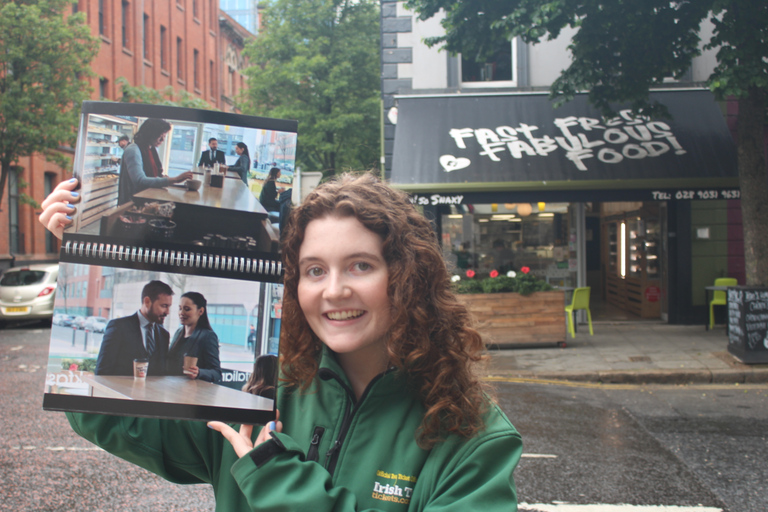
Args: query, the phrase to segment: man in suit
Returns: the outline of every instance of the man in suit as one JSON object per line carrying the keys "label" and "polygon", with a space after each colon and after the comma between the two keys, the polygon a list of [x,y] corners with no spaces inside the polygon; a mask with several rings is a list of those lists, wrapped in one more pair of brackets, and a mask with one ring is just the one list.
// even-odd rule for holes
{"label": "man in suit", "polygon": [[99,352],[95,371],[95,375],[116,375],[133,376],[133,359],[145,359],[149,361],[148,376],[166,375],[166,358],[169,346],[169,332],[161,325],[171,309],[173,292],[170,286],[160,281],[154,280],[144,286],[141,297],[141,306],[137,312],[132,315],[111,320],[106,327]]}
{"label": "man in suit", "polygon": [[226,166],[225,153],[217,150],[218,142],[216,138],[209,138],[209,150],[203,151],[197,166],[212,167],[215,162]]}

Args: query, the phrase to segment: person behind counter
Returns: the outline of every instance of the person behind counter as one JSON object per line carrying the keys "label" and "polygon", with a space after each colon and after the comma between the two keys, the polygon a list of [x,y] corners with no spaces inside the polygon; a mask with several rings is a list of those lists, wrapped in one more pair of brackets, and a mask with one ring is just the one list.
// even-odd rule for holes
{"label": "person behind counter", "polygon": [[134,142],[125,148],[120,167],[120,175],[118,193],[118,204],[123,204],[132,200],[135,194],[149,188],[161,188],[173,183],[178,183],[193,178],[192,172],[188,171],[173,177],[163,175],[162,164],[156,148],[163,143],[172,125],[163,119],[147,118],[134,136]]}
{"label": "person behind counter", "polygon": [[237,172],[240,176],[243,182],[247,185],[248,183],[248,175],[250,167],[250,158],[248,148],[246,144],[242,142],[238,142],[236,146],[235,151],[238,156],[238,158],[234,165],[228,167],[228,169]]}
{"label": "person behind counter", "polygon": [[[474,367],[483,357],[484,344],[465,306],[452,294],[450,277],[430,222],[416,210],[405,193],[391,188],[370,174],[358,178],[347,175],[317,187],[290,215],[285,226],[283,319],[281,337],[281,373],[277,398],[278,418],[259,430],[243,424],[238,431],[221,422],[176,421],[66,412],[74,431],[107,451],[178,483],[210,483],[214,488],[217,511],[285,510],[342,511],[406,510],[410,512],[459,510],[508,511],[518,509],[513,472],[522,454],[522,439],[500,408],[487,394]],[[60,185],[54,192],[59,201],[67,201],[70,185]],[[62,211],[47,201],[52,213],[40,217],[47,223]]]}
{"label": "person behind counter", "polygon": [[279,212],[280,206],[277,196],[278,196],[278,191],[283,191],[283,188],[278,189],[276,185],[277,180],[281,175],[281,170],[277,167],[272,167],[269,172],[267,179],[264,183],[260,195],[259,200],[263,207],[268,211]]}
{"label": "person behind counter", "polygon": [[207,315],[207,302],[204,296],[197,292],[185,292],[181,297],[179,307],[179,318],[181,325],[174,335],[167,355],[167,375],[183,375],[184,356],[197,357],[197,364],[187,368],[186,373],[190,379],[196,379],[216,383],[221,381],[222,374],[219,353],[219,340],[212,328]]}

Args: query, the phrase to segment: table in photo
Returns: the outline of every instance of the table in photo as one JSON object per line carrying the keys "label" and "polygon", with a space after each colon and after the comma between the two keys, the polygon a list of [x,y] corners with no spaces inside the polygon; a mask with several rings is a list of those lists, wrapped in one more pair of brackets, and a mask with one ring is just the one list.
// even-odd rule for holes
{"label": "table in photo", "polygon": [[91,396],[98,397],[166,403],[252,410],[273,410],[273,400],[197,379],[194,380],[184,376],[149,376],[139,380],[131,376],[114,376],[94,375],[82,378],[91,388]]}
{"label": "table in photo", "polygon": [[[713,286],[705,286],[705,306],[709,312],[710,292],[718,291],[722,291],[727,292],[729,287],[725,286],[717,286],[711,285]],[[705,322],[705,330],[709,330],[709,314],[707,314]]]}
{"label": "table in photo", "polygon": [[201,179],[202,183],[200,190],[196,191],[189,191],[182,185],[172,185],[162,188],[148,188],[133,195],[135,203],[137,199],[144,201],[172,202],[182,204],[254,213],[267,219],[268,214],[266,210],[239,177],[233,180],[228,176],[223,181],[222,187],[214,187],[209,184],[208,175],[196,174],[196,179]]}

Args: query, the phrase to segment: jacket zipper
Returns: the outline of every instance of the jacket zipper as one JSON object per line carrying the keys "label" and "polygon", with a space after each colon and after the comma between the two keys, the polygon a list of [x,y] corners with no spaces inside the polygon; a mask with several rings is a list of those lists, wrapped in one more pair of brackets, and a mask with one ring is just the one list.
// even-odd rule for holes
{"label": "jacket zipper", "polygon": [[319,445],[321,441],[325,431],[324,427],[316,426],[313,435],[307,455],[307,460],[317,462],[319,457]]}
{"label": "jacket zipper", "polygon": [[[339,436],[335,439],[333,444],[326,454],[326,469],[333,476],[338,460],[340,450],[347,435],[353,418],[359,407],[364,401],[367,395],[374,385],[384,374],[377,375],[368,385],[357,402],[355,403],[354,394],[350,388],[344,384],[342,380],[332,370],[324,369],[327,376],[335,378],[342,386],[346,391],[350,398],[350,402],[348,402],[339,432]],[[354,405],[352,409],[350,403]]]}

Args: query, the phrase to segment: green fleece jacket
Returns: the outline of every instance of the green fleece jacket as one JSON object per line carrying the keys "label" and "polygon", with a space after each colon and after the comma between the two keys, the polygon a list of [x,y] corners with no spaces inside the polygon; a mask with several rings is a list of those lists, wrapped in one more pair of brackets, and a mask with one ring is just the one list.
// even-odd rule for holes
{"label": "green fleece jacket", "polygon": [[455,511],[511,512],[517,510],[517,497],[512,473],[522,453],[521,437],[496,404],[488,408],[485,430],[469,440],[452,435],[429,450],[420,449],[414,439],[425,410],[402,375],[392,371],[375,378],[357,403],[344,373],[332,357],[324,357],[316,380],[307,392],[291,392],[282,388],[278,391],[278,407],[284,429],[239,460],[228,441],[201,422],[66,413],[75,432],[108,451],[176,483],[210,483],[214,488],[217,512],[252,511],[419,511],[432,512]]}

